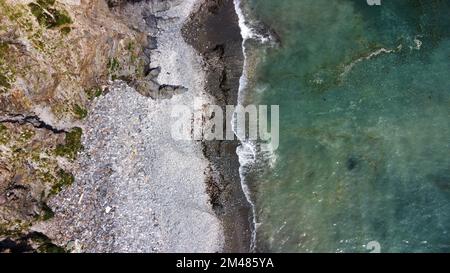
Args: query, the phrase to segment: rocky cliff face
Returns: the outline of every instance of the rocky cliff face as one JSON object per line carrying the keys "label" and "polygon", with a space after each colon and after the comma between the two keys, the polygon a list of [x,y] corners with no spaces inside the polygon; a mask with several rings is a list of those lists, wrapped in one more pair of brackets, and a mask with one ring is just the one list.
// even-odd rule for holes
{"label": "rocky cliff face", "polygon": [[121,1],[85,0],[0,0],[0,251],[50,251],[63,250],[56,247],[42,234],[28,231],[34,223],[52,218],[53,213],[46,203],[50,197],[58,193],[64,186],[72,183],[74,179],[71,171],[81,146],[81,138],[84,118],[88,115],[90,105],[92,100],[108,91],[106,87],[110,80],[121,79],[138,86],[149,86],[148,76],[152,74],[149,68],[149,57],[145,54],[147,49],[152,46],[152,37],[128,20],[124,20],[119,6]]}

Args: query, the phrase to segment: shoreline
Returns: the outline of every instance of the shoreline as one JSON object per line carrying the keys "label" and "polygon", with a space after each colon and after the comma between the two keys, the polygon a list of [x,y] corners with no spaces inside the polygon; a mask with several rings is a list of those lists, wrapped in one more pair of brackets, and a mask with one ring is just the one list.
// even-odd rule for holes
{"label": "shoreline", "polygon": [[[218,105],[225,109],[225,105],[238,105],[240,82],[244,67],[243,41],[238,17],[233,0],[213,0],[203,2],[197,12],[191,14],[190,19],[183,28],[183,35],[186,41],[194,47],[204,59],[207,72],[207,81],[206,90],[214,99],[214,104]],[[240,143],[238,139],[234,141],[207,141],[202,143],[204,156],[210,161],[210,176],[207,182],[208,192],[211,197],[211,202],[216,214],[221,221],[224,229],[225,243],[223,252],[250,252],[252,240],[252,208],[243,190],[239,171],[240,165],[238,156],[236,152]]]}

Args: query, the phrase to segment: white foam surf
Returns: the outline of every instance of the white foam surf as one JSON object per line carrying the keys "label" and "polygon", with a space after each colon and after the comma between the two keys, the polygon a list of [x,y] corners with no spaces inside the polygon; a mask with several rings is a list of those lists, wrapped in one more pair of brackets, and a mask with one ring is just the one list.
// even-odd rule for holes
{"label": "white foam surf", "polygon": [[[240,175],[241,186],[248,202],[252,209],[252,229],[250,250],[254,252],[256,245],[256,232],[257,226],[255,206],[252,200],[250,190],[245,177],[245,171],[255,163],[257,146],[252,142],[238,137],[241,143],[241,144],[236,151],[239,158],[240,167],[239,171]],[[248,39],[256,39],[264,43],[269,39],[259,34],[250,27],[247,24],[244,13],[241,7],[241,0],[234,0],[235,9],[238,16],[241,33],[243,40],[242,48],[244,57],[243,71],[240,80],[238,95],[238,103],[242,104],[244,97],[244,92],[248,84],[247,61],[247,57],[245,44]],[[232,126],[236,136],[237,136],[235,127],[236,123],[233,116]]]}

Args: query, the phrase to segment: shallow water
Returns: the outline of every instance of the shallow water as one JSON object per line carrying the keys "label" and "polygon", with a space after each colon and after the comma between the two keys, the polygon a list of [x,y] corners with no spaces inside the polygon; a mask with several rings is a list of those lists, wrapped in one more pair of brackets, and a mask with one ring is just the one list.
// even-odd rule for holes
{"label": "shallow water", "polygon": [[257,232],[256,245],[258,251],[294,252],[369,252],[366,245],[372,241],[378,242],[382,252],[450,252],[450,160],[449,155],[450,119],[450,1],[429,1],[409,0],[383,1],[381,6],[368,6],[364,0],[277,0],[248,0],[249,11],[273,30],[279,36],[280,46],[268,49],[262,61],[256,68],[255,86],[249,92],[252,103],[280,105],[280,146],[275,153],[276,161],[273,167],[255,164],[247,175],[256,209]]}

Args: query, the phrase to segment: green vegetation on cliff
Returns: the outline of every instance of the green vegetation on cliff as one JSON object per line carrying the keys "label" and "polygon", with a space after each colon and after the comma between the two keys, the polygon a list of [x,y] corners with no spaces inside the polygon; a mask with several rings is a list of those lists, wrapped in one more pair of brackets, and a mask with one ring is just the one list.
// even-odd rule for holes
{"label": "green vegetation on cliff", "polygon": [[87,109],[83,107],[78,104],[75,104],[73,108],[73,111],[77,119],[83,119],[87,117],[88,113]]}
{"label": "green vegetation on cliff", "polygon": [[55,146],[60,148],[64,155],[72,159],[76,156],[78,148],[80,150],[81,129],[77,128],[66,134],[65,140],[59,134],[52,134],[46,130],[37,128],[30,124],[0,123],[0,144],[2,148],[0,152],[0,196],[14,196],[0,206],[0,238],[12,238],[14,242],[23,242],[34,247],[22,251],[53,252],[59,252],[65,250],[53,244],[44,237],[40,238],[30,237],[30,228],[34,223],[51,219],[55,214],[47,204],[50,197],[57,194],[65,187],[73,183],[75,178],[69,171],[61,167],[54,155]]}
{"label": "green vegetation on cliff", "polygon": [[77,127],[66,133],[65,142],[65,144],[60,144],[57,146],[55,151],[56,155],[66,157],[71,160],[75,159],[78,153],[82,148],[81,139],[82,133],[82,129]]}
{"label": "green vegetation on cliff", "polygon": [[6,126],[2,124],[0,124],[0,144],[4,144],[8,143],[10,137],[9,134],[8,130]]}
{"label": "green vegetation on cliff", "polygon": [[11,88],[11,87],[12,82],[14,82],[14,74],[7,62],[6,60],[8,53],[9,47],[7,43],[3,42],[0,39],[0,93],[2,93],[6,91]]}
{"label": "green vegetation on cliff", "polygon": [[73,184],[74,180],[75,180],[74,176],[70,173],[67,172],[62,169],[61,168],[58,172],[59,180],[53,186],[50,192],[51,195],[55,195],[60,192],[63,188],[64,187]]}
{"label": "green vegetation on cliff", "polygon": [[59,10],[53,7],[56,1],[52,0],[39,0],[35,3],[31,3],[28,5],[32,14],[35,16],[40,25],[49,28],[54,28],[73,23],[71,19],[68,14],[65,10]]}

